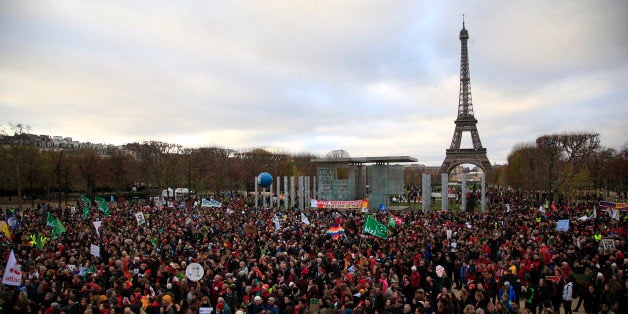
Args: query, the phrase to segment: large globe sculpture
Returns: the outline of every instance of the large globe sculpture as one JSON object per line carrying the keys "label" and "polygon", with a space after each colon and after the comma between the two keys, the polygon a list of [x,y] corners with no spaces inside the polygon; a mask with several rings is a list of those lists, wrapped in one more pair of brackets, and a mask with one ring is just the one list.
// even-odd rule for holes
{"label": "large globe sculpture", "polygon": [[272,184],[273,180],[272,176],[268,173],[264,172],[258,175],[258,184],[259,186],[264,188],[268,187]]}

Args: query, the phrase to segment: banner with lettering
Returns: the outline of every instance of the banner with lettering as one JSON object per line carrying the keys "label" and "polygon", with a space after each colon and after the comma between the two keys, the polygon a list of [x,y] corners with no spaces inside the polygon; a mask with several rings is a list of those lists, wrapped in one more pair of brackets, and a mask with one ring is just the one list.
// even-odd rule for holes
{"label": "banner with lettering", "polygon": [[17,263],[13,250],[11,250],[5,269],[2,281],[2,284],[10,285],[15,286],[20,286],[22,278],[22,274],[21,267]]}
{"label": "banner with lettering", "polygon": [[383,224],[379,222],[374,218],[370,215],[367,215],[363,228],[363,232],[366,233],[379,237],[383,239],[387,239],[388,235],[388,228]]}
{"label": "banner with lettering", "polygon": [[368,208],[368,200],[354,200],[340,201],[320,200],[310,199],[310,208],[329,209],[355,209]]}

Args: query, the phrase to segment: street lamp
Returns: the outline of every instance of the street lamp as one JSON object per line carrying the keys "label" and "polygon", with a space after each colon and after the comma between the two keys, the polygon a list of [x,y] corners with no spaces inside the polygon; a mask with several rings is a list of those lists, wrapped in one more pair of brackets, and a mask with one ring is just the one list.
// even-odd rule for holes
{"label": "street lamp", "polygon": [[555,147],[555,143],[553,140],[549,140],[546,144],[548,148],[549,156],[549,203],[550,207],[552,202],[553,204],[552,182],[552,171],[554,163],[554,158],[553,154]]}

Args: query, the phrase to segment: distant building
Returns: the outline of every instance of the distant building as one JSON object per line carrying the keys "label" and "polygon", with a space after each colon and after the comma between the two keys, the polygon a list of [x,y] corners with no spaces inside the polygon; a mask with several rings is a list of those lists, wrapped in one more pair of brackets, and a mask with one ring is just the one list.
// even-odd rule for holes
{"label": "distant building", "polygon": [[[113,150],[118,149],[125,150],[121,145],[120,147],[110,144],[95,143],[87,142],[83,143],[78,141],[74,141],[71,137],[69,137],[29,134],[25,134],[26,145],[38,148],[41,151],[60,151],[67,150],[90,149],[96,150],[99,155],[104,156],[110,155]],[[10,136],[4,135],[0,135],[0,148],[10,144],[14,140],[16,135]]]}

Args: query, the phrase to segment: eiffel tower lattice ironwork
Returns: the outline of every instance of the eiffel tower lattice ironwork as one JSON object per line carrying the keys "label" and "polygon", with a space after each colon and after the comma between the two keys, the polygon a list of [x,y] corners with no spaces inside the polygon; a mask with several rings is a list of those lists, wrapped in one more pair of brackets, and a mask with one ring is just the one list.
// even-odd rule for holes
{"label": "eiffel tower lattice ironwork", "polygon": [[[456,166],[467,163],[475,165],[479,167],[485,172],[492,167],[487,157],[486,150],[482,146],[479,134],[476,126],[477,120],[474,116],[472,102],[470,83],[469,64],[467,48],[467,43],[469,36],[463,21],[463,27],[460,32],[461,50],[460,84],[458,114],[455,123],[455,128],[450,148],[446,150],[446,156],[441,168],[441,173],[450,173]],[[473,148],[460,149],[462,134],[464,132],[470,132],[473,145]]]}

